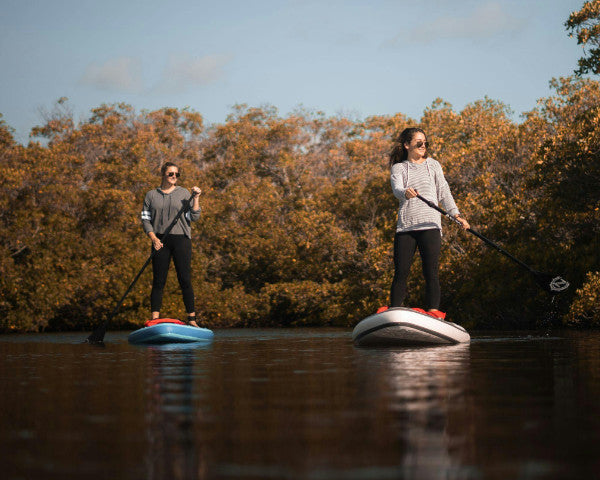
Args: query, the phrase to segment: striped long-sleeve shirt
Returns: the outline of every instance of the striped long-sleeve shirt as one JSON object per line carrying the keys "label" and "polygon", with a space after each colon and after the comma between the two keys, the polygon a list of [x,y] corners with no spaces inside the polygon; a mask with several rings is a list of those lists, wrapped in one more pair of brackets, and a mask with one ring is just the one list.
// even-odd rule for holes
{"label": "striped long-sleeve shirt", "polygon": [[452,217],[460,213],[454,201],[440,164],[432,158],[428,158],[420,164],[407,161],[394,164],[391,170],[391,180],[392,190],[399,203],[398,219],[396,232],[431,229],[438,229],[442,231],[441,214],[417,198],[406,199],[405,192],[407,188],[414,188],[420,195],[436,204],[442,204],[443,207]]}
{"label": "striped long-sleeve shirt", "polygon": [[[178,186],[170,193],[164,193],[159,187],[148,192],[145,197],[141,217],[143,228],[146,233],[153,232],[159,234],[163,234],[185,203],[190,200],[191,194],[187,189]],[[171,234],[178,235],[185,235],[191,239],[191,222],[200,219],[201,210],[188,210],[180,218],[177,223],[171,231]]]}

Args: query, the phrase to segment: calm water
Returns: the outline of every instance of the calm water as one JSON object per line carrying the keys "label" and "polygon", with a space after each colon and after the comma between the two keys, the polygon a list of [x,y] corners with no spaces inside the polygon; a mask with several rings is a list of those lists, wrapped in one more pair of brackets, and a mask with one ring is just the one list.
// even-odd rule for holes
{"label": "calm water", "polygon": [[363,349],[353,347],[349,330],[216,330],[213,345],[203,348],[133,347],[126,342],[126,333],[107,333],[105,349],[81,343],[87,334],[53,334],[0,337],[1,424],[0,429],[1,470],[3,479],[433,479],[599,479],[600,462],[600,332],[473,335],[471,345],[427,348]]}

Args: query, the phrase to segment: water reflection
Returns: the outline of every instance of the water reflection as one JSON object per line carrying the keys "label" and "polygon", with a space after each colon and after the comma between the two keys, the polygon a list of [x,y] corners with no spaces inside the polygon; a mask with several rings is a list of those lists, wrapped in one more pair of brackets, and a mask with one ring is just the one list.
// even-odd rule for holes
{"label": "water reflection", "polygon": [[0,378],[4,389],[0,399],[0,447],[3,478],[44,480],[57,478],[190,479],[418,479],[425,478],[496,479],[596,478],[600,467],[597,451],[600,435],[600,332],[575,332],[547,337],[503,334],[475,337],[470,345],[425,348],[365,349],[353,347],[348,330],[311,330],[221,331],[209,348],[133,347],[124,334],[102,349],[71,343],[69,336],[0,337]]}
{"label": "water reflection", "polygon": [[458,469],[461,462],[456,450],[465,442],[465,437],[457,426],[456,413],[466,410],[468,406],[467,397],[470,354],[468,343],[452,346],[394,349],[361,350],[358,354],[360,358],[358,373],[361,379],[361,392],[364,396],[365,405],[374,412],[372,420],[384,423],[379,434],[383,438],[396,438],[396,471],[404,478],[447,478],[450,471]]}
{"label": "water reflection", "polygon": [[198,401],[199,395],[195,389],[195,385],[206,377],[206,372],[202,366],[207,348],[195,345],[178,345],[176,346],[163,346],[147,347],[148,363],[147,386],[147,408],[146,433],[148,448],[145,454],[146,478],[151,480],[156,479],[206,479],[206,463],[203,457],[203,443],[194,426],[203,413]]}

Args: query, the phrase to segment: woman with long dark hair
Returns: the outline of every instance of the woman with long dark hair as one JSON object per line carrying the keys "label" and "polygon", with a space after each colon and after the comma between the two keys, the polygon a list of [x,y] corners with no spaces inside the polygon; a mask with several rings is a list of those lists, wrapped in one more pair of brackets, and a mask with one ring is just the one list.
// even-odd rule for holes
{"label": "woman with long dark hair", "polygon": [[[173,259],[187,314],[187,324],[197,327],[195,307],[195,299],[191,279],[191,222],[198,220],[201,212],[199,202],[200,189],[196,185],[192,189],[192,194],[186,189],[177,185],[180,176],[179,167],[171,162],[166,162],[161,169],[161,186],[148,192],[145,197],[141,218],[144,230],[151,240],[152,248],[156,250],[152,258],[153,272],[153,281],[151,295],[151,303],[152,319],[159,319],[163,293],[171,260]],[[163,243],[163,234],[179,212],[187,203],[190,207],[179,219]]]}
{"label": "woman with long dark hair", "polygon": [[465,229],[470,227],[468,222],[461,217],[439,163],[428,155],[428,143],[426,134],[421,128],[405,128],[395,141],[390,157],[392,191],[399,202],[398,219],[394,241],[394,261],[395,271],[391,289],[390,307],[401,307],[407,294],[407,281],[414,254],[418,247],[421,256],[423,273],[425,278],[425,309],[431,314],[439,318],[445,318],[445,314],[439,310],[441,297],[441,292],[438,274],[441,245],[441,214],[416,197],[417,193],[436,204],[441,203],[446,211],[459,221]]}

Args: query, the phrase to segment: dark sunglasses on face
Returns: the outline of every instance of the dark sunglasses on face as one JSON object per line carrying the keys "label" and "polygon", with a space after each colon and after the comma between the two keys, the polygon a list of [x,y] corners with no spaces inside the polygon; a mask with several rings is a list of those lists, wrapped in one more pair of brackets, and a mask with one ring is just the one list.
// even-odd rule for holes
{"label": "dark sunglasses on face", "polygon": [[429,142],[425,141],[426,142],[421,141],[417,141],[415,145],[416,148],[422,148],[420,147],[425,146],[427,149],[429,146]]}
{"label": "dark sunglasses on face", "polygon": [[179,172],[168,172],[167,175],[168,177],[172,177],[175,176],[177,178],[181,177]]}

